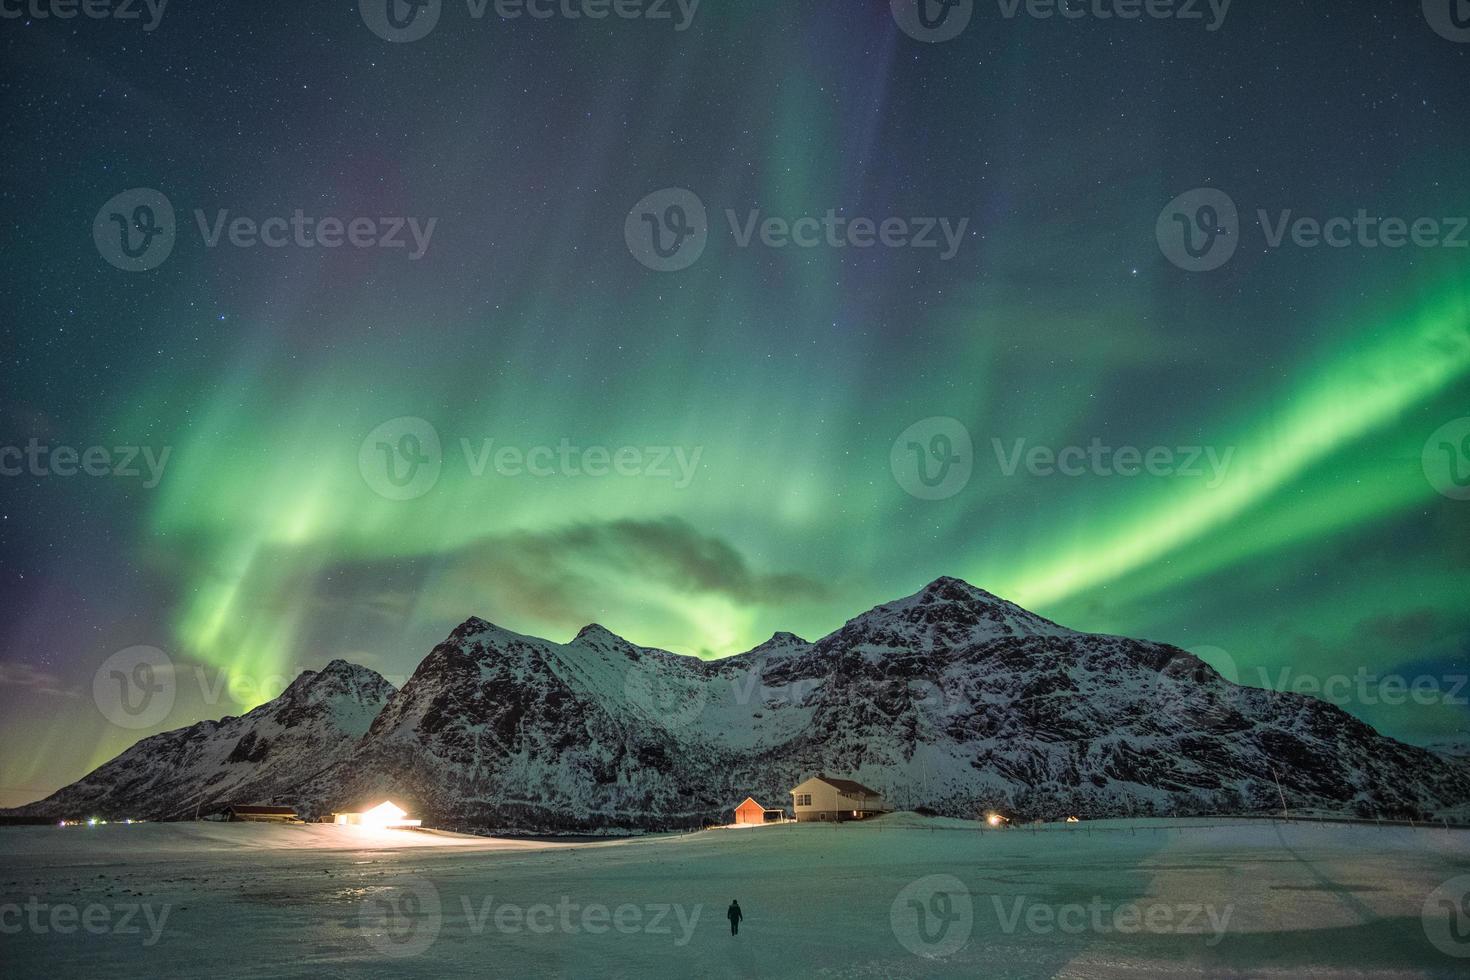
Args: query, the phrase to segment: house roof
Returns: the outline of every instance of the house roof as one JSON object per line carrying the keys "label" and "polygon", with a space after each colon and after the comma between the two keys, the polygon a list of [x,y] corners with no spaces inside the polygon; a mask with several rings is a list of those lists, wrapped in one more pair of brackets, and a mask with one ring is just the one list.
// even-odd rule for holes
{"label": "house roof", "polygon": [[829,777],[818,773],[814,778],[834,787],[844,794],[851,796],[870,796],[877,797],[882,796],[879,792],[853,780],[842,779]]}
{"label": "house roof", "polygon": [[768,809],[761,804],[752,797],[747,796],[741,803],[734,808],[738,810],[744,807],[748,803],[756,804],[754,805],[763,810]]}
{"label": "house roof", "polygon": [[230,811],[236,813],[266,815],[295,815],[296,811],[294,807],[280,806],[238,805],[230,805]]}

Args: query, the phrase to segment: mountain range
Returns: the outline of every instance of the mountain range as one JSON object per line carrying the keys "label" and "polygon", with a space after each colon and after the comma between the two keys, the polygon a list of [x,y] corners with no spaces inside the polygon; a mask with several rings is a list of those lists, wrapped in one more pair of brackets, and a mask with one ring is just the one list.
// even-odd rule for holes
{"label": "mountain range", "polygon": [[1023,817],[1280,812],[1287,809],[1374,816],[1426,816],[1463,809],[1470,798],[1470,764],[1394,741],[1337,707],[1311,697],[1235,685],[1189,652],[1165,644],[1069,630],[958,579],[942,577],[913,595],[873,608],[813,643],[783,632],[745,653],[712,662],[633,644],[594,623],[565,644],[515,633],[472,616],[432,650],[398,691],[372,670],[338,660],[298,678],[276,699],[244,715],[147,737],[85,778],[10,816],[175,818],[216,811],[232,803],[288,804],[310,818],[391,798],[433,826],[480,832],[600,832],[691,827],[729,819],[729,810],[749,794],[769,807],[787,805],[789,788],[815,773],[851,778],[882,791],[893,806],[968,818],[995,808]]}

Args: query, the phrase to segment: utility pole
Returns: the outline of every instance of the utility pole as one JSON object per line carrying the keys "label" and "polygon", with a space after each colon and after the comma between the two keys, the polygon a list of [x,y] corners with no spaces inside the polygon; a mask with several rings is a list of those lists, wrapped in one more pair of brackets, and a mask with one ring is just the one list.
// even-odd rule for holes
{"label": "utility pole", "polygon": [[1283,811],[1283,818],[1289,822],[1290,818],[1282,788],[1274,766],[1269,766],[1276,784]]}

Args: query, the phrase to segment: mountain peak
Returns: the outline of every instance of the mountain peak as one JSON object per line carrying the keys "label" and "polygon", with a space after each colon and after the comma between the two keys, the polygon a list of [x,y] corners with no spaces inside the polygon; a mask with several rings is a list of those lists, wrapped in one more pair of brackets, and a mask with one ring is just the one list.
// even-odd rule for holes
{"label": "mountain peak", "polygon": [[324,674],[331,674],[349,676],[369,671],[369,669],[352,663],[341,658],[333,658],[319,673]]}
{"label": "mountain peak", "polygon": [[342,690],[359,689],[372,697],[385,691],[390,693],[395,689],[382,676],[372,669],[336,657],[319,671],[306,669],[282,692],[281,700],[295,700],[302,697],[312,700]]}
{"label": "mountain peak", "polygon": [[770,638],[739,656],[782,656],[799,653],[810,648],[812,643],[793,633],[785,631],[776,631]]}
{"label": "mountain peak", "polygon": [[950,576],[940,576],[914,594],[877,606],[849,622],[844,630],[852,628],[890,630],[895,628],[930,641],[942,640],[946,644],[982,641],[1010,636],[1041,635],[1070,635],[1074,632],[963,580]]}
{"label": "mountain peak", "polygon": [[611,643],[621,645],[625,645],[630,642],[597,623],[591,623],[581,628],[571,642],[573,644],[604,644]]}
{"label": "mountain peak", "polygon": [[969,600],[980,599],[990,601],[999,601],[998,597],[963,580],[952,576],[940,576],[928,584],[916,595],[936,599]]}
{"label": "mountain peak", "polygon": [[1042,622],[1046,621],[1018,605],[962,579],[950,576],[940,576],[912,595],[887,604],[885,606],[943,606],[947,604],[970,608],[992,608],[1029,617]]}
{"label": "mountain peak", "polygon": [[379,672],[371,668],[340,658],[333,658],[316,676],[317,680],[334,679],[346,682],[376,686],[392,686]]}
{"label": "mountain peak", "polygon": [[470,616],[452,631],[450,635],[451,639],[463,641],[482,634],[495,631],[500,628],[494,624],[477,616]]}

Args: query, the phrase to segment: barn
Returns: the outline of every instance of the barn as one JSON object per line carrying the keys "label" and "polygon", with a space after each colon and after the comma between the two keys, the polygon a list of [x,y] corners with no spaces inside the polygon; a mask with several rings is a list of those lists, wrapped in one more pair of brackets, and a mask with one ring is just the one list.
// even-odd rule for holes
{"label": "barn", "polygon": [[231,805],[228,810],[227,817],[229,821],[270,822],[295,822],[299,820],[297,813],[294,808],[281,806],[239,805]]}

